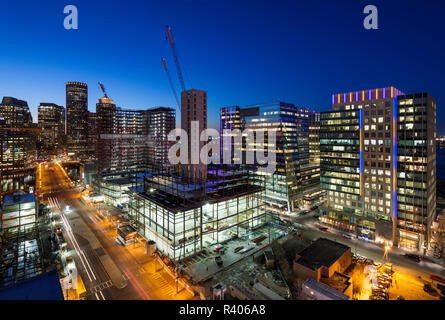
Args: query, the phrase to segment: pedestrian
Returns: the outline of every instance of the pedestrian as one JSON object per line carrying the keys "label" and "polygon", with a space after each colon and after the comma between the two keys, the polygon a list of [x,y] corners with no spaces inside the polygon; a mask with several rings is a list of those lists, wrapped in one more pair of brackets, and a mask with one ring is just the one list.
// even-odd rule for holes
{"label": "pedestrian", "polygon": [[208,271],[208,265],[206,268],[206,271]]}

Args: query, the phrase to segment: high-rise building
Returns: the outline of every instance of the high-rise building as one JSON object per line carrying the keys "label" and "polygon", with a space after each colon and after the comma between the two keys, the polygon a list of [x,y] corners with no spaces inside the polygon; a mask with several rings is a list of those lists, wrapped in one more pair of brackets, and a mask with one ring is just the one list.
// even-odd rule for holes
{"label": "high-rise building", "polygon": [[393,87],[368,90],[332,95],[333,111],[320,113],[321,188],[327,191],[327,204],[321,210],[323,222],[361,237],[379,242],[391,242],[400,246],[420,250],[428,240],[429,228],[435,214],[435,184],[436,179],[435,162],[436,106],[434,101],[427,93],[407,95]]}
{"label": "high-rise building", "polygon": [[130,110],[117,107],[111,99],[105,97],[100,99],[96,106],[98,134],[97,150],[98,168],[99,175],[105,174],[144,171],[147,167],[147,123],[146,112],[142,110]]}
{"label": "high-rise building", "polygon": [[[247,164],[247,152],[263,151],[268,141],[265,140],[265,145],[260,145],[256,143],[250,143],[243,137],[241,142],[224,129],[238,129],[244,132],[255,132],[259,130],[276,132],[275,152],[276,158],[275,164],[276,168],[274,173],[269,173],[264,170],[264,166],[260,165],[256,162],[252,165],[248,165],[253,174],[252,177],[258,185],[263,185],[266,189],[264,199],[269,210],[279,213],[293,211],[305,204],[306,195],[310,197],[320,189],[317,183],[318,168],[314,164],[309,162],[309,109],[299,108],[292,104],[281,102],[244,107],[225,107],[221,109],[221,155],[225,157],[224,153],[228,153],[234,165],[238,161],[243,164]],[[239,153],[235,152],[236,148],[243,151]]]}
{"label": "high-rise building", "polygon": [[39,132],[37,125],[32,122],[32,117],[27,102],[9,97],[4,97],[0,106],[0,195],[10,193],[17,191],[28,191],[29,187],[33,185],[34,177],[35,162],[37,154],[36,145]]}
{"label": "high-rise building", "polygon": [[63,106],[59,106],[53,103],[40,103],[38,110],[38,126],[42,129],[42,133],[40,137],[40,152],[42,155],[51,154],[57,154],[63,151],[65,139],[65,110]]}
{"label": "high-rise building", "polygon": [[152,171],[162,170],[171,166],[171,165],[168,159],[168,151],[174,142],[168,140],[168,134],[175,129],[175,110],[171,108],[161,107],[146,110],[147,117],[148,149],[148,164]]}
{"label": "high-rise building", "polygon": [[97,114],[93,112],[88,111],[88,122],[87,126],[88,130],[88,139],[87,154],[89,158],[96,158],[97,154],[96,148],[97,148]]}
{"label": "high-rise building", "polygon": [[[194,89],[181,92],[181,128],[187,132],[188,138],[188,164],[182,164],[182,174],[192,180],[192,181],[197,180],[205,181],[207,177],[207,165],[202,163],[200,159],[200,152],[206,143],[205,141],[200,141],[200,134],[207,129],[207,91]],[[198,142],[194,145],[192,141]]]}
{"label": "high-rise building", "polygon": [[87,156],[88,142],[88,84],[77,82],[66,82],[66,112],[67,148],[67,153],[79,158],[83,158]]}
{"label": "high-rise building", "polygon": [[28,105],[26,101],[21,100],[11,97],[3,97],[2,102],[0,105],[0,116],[4,121],[4,127],[15,128],[19,128],[32,127],[33,121],[31,113]]}

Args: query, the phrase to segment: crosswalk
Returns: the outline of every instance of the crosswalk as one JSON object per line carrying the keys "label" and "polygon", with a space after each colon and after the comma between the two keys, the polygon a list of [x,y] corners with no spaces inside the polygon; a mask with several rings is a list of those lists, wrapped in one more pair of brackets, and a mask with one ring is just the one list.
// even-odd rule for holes
{"label": "crosswalk", "polygon": [[157,273],[153,273],[148,277],[152,278],[158,287],[158,289],[162,296],[168,296],[172,297],[172,296],[176,295],[176,287],[170,284],[161,274]]}
{"label": "crosswalk", "polygon": [[95,286],[88,290],[88,291],[87,295],[91,294],[95,294],[99,292],[112,286],[113,286],[113,284],[111,280],[108,280],[108,281],[101,283],[100,284]]}

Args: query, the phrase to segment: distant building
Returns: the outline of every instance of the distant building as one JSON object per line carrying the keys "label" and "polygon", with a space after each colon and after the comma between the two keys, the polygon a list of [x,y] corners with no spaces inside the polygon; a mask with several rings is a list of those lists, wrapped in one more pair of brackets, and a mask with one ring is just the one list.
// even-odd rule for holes
{"label": "distant building", "polygon": [[168,141],[168,134],[175,129],[175,110],[171,108],[161,107],[146,110],[147,118],[147,127],[148,141],[147,145],[148,149],[148,166],[150,167],[150,171],[154,172],[171,167],[171,165],[168,159],[168,152],[170,148],[174,143],[174,141]]}
{"label": "distant building", "polygon": [[67,148],[68,154],[81,159],[87,157],[88,151],[88,86],[86,83],[74,82],[66,82],[66,112]]}
{"label": "distant building", "polygon": [[97,155],[97,131],[98,127],[97,114],[93,112],[88,112],[88,126],[87,124],[88,132],[88,142],[87,153],[89,158],[91,159],[95,159]]}
{"label": "distant building", "polygon": [[97,148],[98,170],[99,175],[105,174],[142,171],[146,170],[148,157],[147,152],[147,125],[146,112],[142,110],[136,110],[124,109],[117,107],[111,99],[104,97],[99,100],[96,106],[97,126]]}
{"label": "distant building", "polygon": [[52,103],[40,103],[38,110],[38,126],[42,129],[42,133],[40,136],[40,147],[39,154],[44,155],[57,154],[64,151],[65,137],[65,108]]}
{"label": "distant building", "polygon": [[21,190],[28,191],[30,187],[34,184],[35,171],[37,152],[37,142],[38,136],[41,130],[32,121],[32,117],[27,102],[9,97],[4,97],[0,106],[0,199],[3,194]]}
{"label": "distant building", "polygon": [[[205,181],[207,176],[207,165],[203,164],[200,159],[200,153],[203,146],[208,142],[204,141],[200,141],[200,135],[207,127],[207,91],[194,89],[181,92],[181,128],[187,132],[188,138],[188,164],[183,164],[182,169],[183,175],[188,177],[191,181],[198,180]],[[199,142],[192,149],[192,140],[194,139]],[[197,126],[192,128],[192,121],[197,122]],[[196,160],[196,164],[192,164],[194,156]]]}

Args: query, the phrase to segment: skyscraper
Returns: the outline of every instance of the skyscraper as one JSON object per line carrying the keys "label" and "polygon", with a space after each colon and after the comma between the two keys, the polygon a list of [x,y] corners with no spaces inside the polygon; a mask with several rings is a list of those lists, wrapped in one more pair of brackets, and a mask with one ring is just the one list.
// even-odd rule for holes
{"label": "skyscraper", "polygon": [[67,114],[66,118],[67,140],[67,153],[73,155],[78,158],[82,158],[87,155],[88,135],[88,88],[87,84],[78,82],[66,82],[66,104]]}
{"label": "skyscraper", "polygon": [[[265,172],[264,167],[256,163],[248,166],[253,173],[252,177],[258,185],[265,186],[265,201],[269,210],[279,213],[293,211],[304,205],[305,194],[310,195],[318,190],[319,186],[312,181],[316,177],[318,168],[309,163],[309,109],[296,107],[295,105],[283,102],[277,102],[269,104],[254,105],[242,108],[238,106],[221,108],[221,156],[227,151],[234,163],[239,160],[243,165],[247,163],[246,152],[256,152],[266,149],[265,145],[273,142],[265,140],[264,146],[256,143],[249,143],[244,137],[240,143],[233,135],[224,131],[226,129],[255,132],[259,130],[276,132],[276,146],[270,145],[275,151],[276,159],[275,163],[276,169],[274,173]],[[243,150],[241,153],[235,153],[235,149]]]}
{"label": "skyscraper", "polygon": [[65,110],[63,106],[59,106],[55,104],[51,103],[40,103],[38,110],[38,126],[42,129],[42,133],[39,140],[40,140],[41,154],[57,154],[64,150],[65,132]]}
{"label": "skyscraper", "polygon": [[30,185],[33,185],[33,180],[36,156],[36,146],[39,130],[36,125],[32,123],[32,117],[27,102],[14,98],[8,97],[4,97],[0,106],[0,199],[3,193],[10,193],[16,191],[23,190],[27,191]]}
{"label": "skyscraper", "polygon": [[174,142],[168,140],[168,135],[175,127],[175,110],[170,108],[162,107],[157,107],[146,111],[147,117],[147,122],[148,144],[147,143],[148,151],[148,164],[152,171],[162,170],[171,166],[168,159],[168,151]]}
{"label": "skyscraper", "polygon": [[96,106],[97,121],[98,127],[97,137],[98,141],[97,146],[98,170],[100,175],[103,174],[133,172],[146,170],[147,166],[147,125],[146,112],[142,110],[133,110],[118,108],[111,99],[104,97],[99,100]]}
{"label": "skyscraper", "polygon": [[413,249],[421,250],[428,237],[428,230],[435,213],[435,116],[436,108],[434,100],[427,94],[404,95],[401,91],[393,87],[368,90],[332,95],[333,111],[320,113],[321,188],[327,191],[327,205],[321,209],[323,222],[345,231],[356,233],[360,237],[381,242],[389,242]]}
{"label": "skyscraper", "polygon": [[[206,143],[205,141],[200,141],[200,136],[201,132],[207,129],[207,92],[203,90],[192,89],[181,92],[181,128],[187,132],[188,138],[188,164],[182,166],[183,175],[192,180],[198,179],[204,181],[207,179],[207,165],[202,163],[200,159],[200,152]],[[200,143],[192,144],[193,140]]]}

